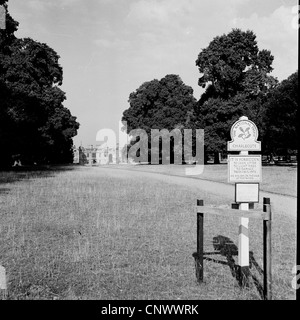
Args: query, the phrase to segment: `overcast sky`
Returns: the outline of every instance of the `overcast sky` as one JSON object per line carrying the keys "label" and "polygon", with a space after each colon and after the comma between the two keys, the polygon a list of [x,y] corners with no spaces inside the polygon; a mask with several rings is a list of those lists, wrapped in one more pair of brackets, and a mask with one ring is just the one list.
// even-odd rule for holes
{"label": "overcast sky", "polygon": [[141,0],[9,0],[8,7],[10,13],[19,23],[18,37],[30,37],[37,41],[46,43],[59,54],[64,74],[62,89],[66,92],[67,98],[65,105],[77,119],[81,125],[78,134],[74,139],[75,146],[96,144],[96,131],[107,127],[118,132],[118,122],[121,118],[123,111],[129,107],[128,100],[129,94],[137,89],[143,82],[161,78],[168,74],[178,74],[186,84],[194,88],[194,95],[197,100],[203,91],[197,84],[199,75],[195,62],[200,51],[207,46],[214,37],[230,32],[232,28],[249,29],[256,34],[259,49],[269,49],[275,58],[273,64],[274,70],[272,75],[282,81],[298,69],[298,5],[297,0]]}

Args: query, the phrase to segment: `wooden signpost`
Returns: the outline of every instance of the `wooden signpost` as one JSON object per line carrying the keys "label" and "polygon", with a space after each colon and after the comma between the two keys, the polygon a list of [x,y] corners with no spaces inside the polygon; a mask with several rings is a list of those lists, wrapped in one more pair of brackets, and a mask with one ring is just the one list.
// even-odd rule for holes
{"label": "wooden signpost", "polygon": [[[250,202],[252,204],[259,201],[259,182],[261,182],[261,155],[249,155],[248,151],[261,151],[261,143],[257,141],[258,135],[258,130],[255,124],[246,117],[244,115],[232,125],[230,133],[232,141],[228,142],[227,149],[229,151],[239,151],[239,155],[228,155],[228,182],[235,182],[235,204],[233,204],[233,208],[237,208],[241,210],[248,211]],[[239,270],[238,270],[242,285],[248,285],[249,263],[249,234],[248,232],[249,218],[240,216],[239,227],[238,261]]]}
{"label": "wooden signpost", "polygon": [[242,117],[234,123],[231,129],[231,140],[228,144],[228,151],[239,151],[239,155],[228,155],[228,182],[235,182],[235,203],[233,203],[231,208],[204,206],[204,200],[197,200],[197,251],[193,255],[195,259],[196,275],[198,281],[203,283],[203,255],[205,254],[203,249],[204,237],[204,214],[211,214],[225,216],[230,216],[239,218],[238,268],[238,278],[241,286],[245,286],[249,284],[249,237],[248,230],[249,218],[263,219],[263,241],[264,285],[263,296],[265,300],[272,300],[271,245],[271,225],[272,219],[270,198],[263,198],[263,212],[255,210],[248,210],[254,208],[254,203],[259,202],[259,184],[262,179],[261,166],[262,164],[261,155],[248,155],[249,151],[261,151],[261,143],[257,141],[258,135],[258,131],[256,125],[246,117]]}
{"label": "wooden signpost", "polygon": [[[263,198],[263,211],[253,210],[245,211],[237,208],[237,209],[228,208],[212,206],[205,206],[203,200],[197,199],[197,252],[193,253],[193,257],[195,258],[196,276],[198,282],[202,284],[204,277],[204,264],[203,264],[205,252],[204,251],[204,215],[210,214],[217,215],[224,217],[229,217],[257,219],[263,220],[263,292],[263,298],[266,300],[272,300],[272,266],[271,243],[271,230],[272,218],[270,198]],[[241,286],[245,285],[245,277],[244,279],[240,277],[242,275],[237,275],[237,277]]]}

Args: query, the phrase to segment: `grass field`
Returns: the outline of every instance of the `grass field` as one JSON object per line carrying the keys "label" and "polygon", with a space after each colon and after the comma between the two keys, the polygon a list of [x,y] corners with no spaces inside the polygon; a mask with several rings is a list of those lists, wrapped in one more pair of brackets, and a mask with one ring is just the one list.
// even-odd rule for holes
{"label": "grass field", "polygon": [[[297,197],[297,166],[262,166],[262,181],[260,186],[260,190],[264,191]],[[202,174],[192,178],[214,181],[228,184],[228,173],[227,164],[214,165],[213,164],[205,166]],[[179,165],[137,165],[133,166],[129,166],[129,169],[137,171],[158,172],[164,174],[179,176],[185,176],[185,166]],[[119,165],[118,168],[121,168],[125,166]]]}
{"label": "grass field", "polygon": [[[199,192],[184,185],[180,186],[143,176],[142,171],[139,175],[124,171],[107,168],[68,167],[40,172],[0,172],[0,264],[6,268],[8,279],[8,299],[96,299],[100,300],[111,299],[198,300],[252,300],[261,299],[262,273],[262,221],[253,220],[250,227],[251,275],[250,287],[245,289],[239,288],[233,268],[237,260],[237,233],[238,223],[236,219],[217,216],[205,216],[205,250],[207,257],[204,263],[204,283],[199,285],[196,280],[193,254],[196,250],[196,220],[195,199],[199,198]],[[292,268],[295,264],[296,240],[295,219],[283,214],[273,221],[272,239],[273,261],[273,299],[295,299],[295,293],[291,286]],[[268,178],[263,172],[267,188],[277,189],[277,184],[283,183],[287,172],[272,172]],[[212,241],[214,237],[234,242],[229,253],[215,254]],[[213,204],[220,204],[223,200],[203,191],[200,195]],[[215,172],[214,177],[221,180],[221,173]],[[278,180],[277,173],[283,178]]]}

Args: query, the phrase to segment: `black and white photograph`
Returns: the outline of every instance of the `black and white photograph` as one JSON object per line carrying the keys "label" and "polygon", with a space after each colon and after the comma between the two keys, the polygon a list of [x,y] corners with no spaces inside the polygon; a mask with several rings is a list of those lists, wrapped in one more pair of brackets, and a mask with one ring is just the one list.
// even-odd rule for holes
{"label": "black and white photograph", "polygon": [[97,318],[109,316],[146,319],[156,316],[202,316],[204,301],[229,301],[296,300],[300,283],[300,264],[297,258],[298,69],[299,3],[292,0],[0,0],[0,304],[17,300],[78,301],[96,301],[93,311]]}

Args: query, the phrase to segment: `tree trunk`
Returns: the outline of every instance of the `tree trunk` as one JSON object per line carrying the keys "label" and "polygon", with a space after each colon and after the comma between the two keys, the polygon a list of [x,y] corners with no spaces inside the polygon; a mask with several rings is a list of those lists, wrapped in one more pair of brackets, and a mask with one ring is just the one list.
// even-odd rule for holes
{"label": "tree trunk", "polygon": [[220,164],[219,152],[215,152],[214,155],[214,164]]}

